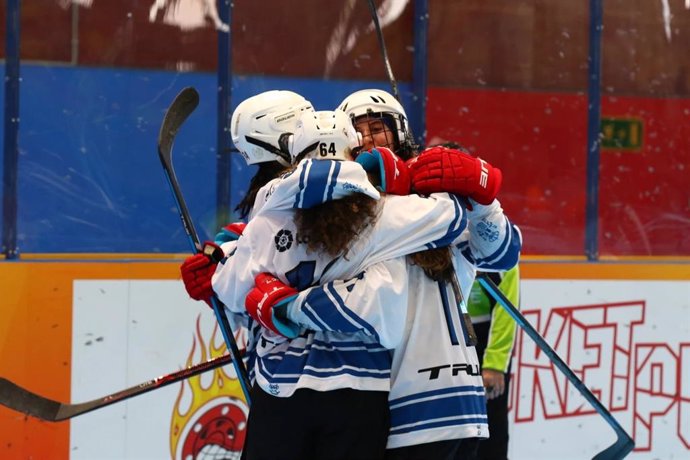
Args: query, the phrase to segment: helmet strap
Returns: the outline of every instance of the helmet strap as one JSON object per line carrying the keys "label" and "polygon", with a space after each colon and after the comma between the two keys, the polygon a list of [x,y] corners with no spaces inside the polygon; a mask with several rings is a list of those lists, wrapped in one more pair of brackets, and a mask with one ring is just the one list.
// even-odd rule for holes
{"label": "helmet strap", "polygon": [[[288,166],[291,164],[290,159],[290,155],[287,151],[283,151],[282,149],[275,146],[271,144],[256,138],[249,136],[245,136],[246,141],[251,144],[255,145],[266,150],[271,153],[277,156],[277,161],[286,166]],[[286,135],[284,133],[281,138]]]}

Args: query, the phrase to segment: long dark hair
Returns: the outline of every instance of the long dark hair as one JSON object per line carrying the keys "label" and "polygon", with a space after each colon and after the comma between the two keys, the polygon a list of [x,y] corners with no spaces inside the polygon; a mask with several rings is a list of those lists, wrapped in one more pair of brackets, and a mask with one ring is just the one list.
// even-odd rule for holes
{"label": "long dark hair", "polygon": [[269,182],[277,177],[288,168],[275,161],[271,162],[259,163],[257,171],[251,180],[247,192],[239,204],[235,207],[235,211],[239,212],[241,218],[246,220],[253,207],[258,190]]}
{"label": "long dark hair", "polygon": [[430,279],[437,281],[451,281],[454,275],[454,267],[452,263],[452,253],[449,247],[430,249],[409,255],[408,258],[411,264],[419,266]]}

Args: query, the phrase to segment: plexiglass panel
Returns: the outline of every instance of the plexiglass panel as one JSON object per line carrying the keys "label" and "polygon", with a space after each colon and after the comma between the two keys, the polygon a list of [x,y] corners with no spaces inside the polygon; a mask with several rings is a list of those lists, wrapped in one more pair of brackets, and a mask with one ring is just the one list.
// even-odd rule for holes
{"label": "plexiglass panel", "polygon": [[[233,209],[243,196],[255,170],[228,149],[227,120],[234,106],[247,97],[268,89],[289,89],[305,95],[318,110],[334,109],[351,91],[368,87],[391,89],[367,1],[351,0],[285,2],[276,0],[240,2],[201,0],[50,0],[20,3],[20,87],[19,160],[13,167],[18,178],[17,221],[2,224],[16,227],[19,253],[152,253],[187,252],[188,243],[155,151],[158,132],[166,108],[182,88],[193,85],[201,95],[200,104],[179,132],[174,145],[174,167],[201,238],[211,238],[219,226],[218,216],[239,218]],[[389,0],[375,2],[401,99],[412,120],[423,118],[424,145],[455,141],[504,170],[504,184],[499,197],[508,215],[523,230],[525,255],[584,256],[588,218],[597,228],[597,248],[600,256],[690,256],[690,188],[686,174],[690,159],[690,5],[684,0],[613,0],[604,2],[601,56],[601,111],[599,164],[592,164],[588,144],[591,20],[588,2],[441,0],[428,1],[427,43],[415,42],[425,1]],[[416,91],[421,82],[426,99],[426,112],[419,118]],[[587,189],[587,174],[599,170],[599,190]],[[598,214],[587,217],[587,199],[598,202]],[[8,3],[4,2],[0,26],[5,37]],[[414,62],[425,62],[426,79]]]}

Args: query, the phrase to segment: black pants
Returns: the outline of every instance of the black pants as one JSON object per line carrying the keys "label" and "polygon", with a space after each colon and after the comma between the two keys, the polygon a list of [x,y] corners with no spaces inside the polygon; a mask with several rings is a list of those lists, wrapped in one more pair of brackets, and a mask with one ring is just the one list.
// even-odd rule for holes
{"label": "black pants", "polygon": [[251,391],[251,405],[243,456],[247,460],[358,460],[372,460],[383,459],[390,425],[387,392],[359,391],[349,389],[321,392],[305,389],[297,390],[290,398],[273,397],[256,386]]}
{"label": "black pants", "polygon": [[476,458],[476,449],[479,442],[479,438],[469,438],[467,439],[462,439],[434,442],[393,449],[389,449],[386,453],[386,460],[463,460]]}
{"label": "black pants", "polygon": [[[505,374],[505,391],[501,396],[487,401],[487,412],[490,438],[480,440],[477,452],[477,459],[482,460],[507,460],[509,435],[508,418],[508,398],[510,378],[510,369]],[[476,350],[480,361],[481,361],[488,342],[490,323],[488,321],[474,325],[478,340]]]}

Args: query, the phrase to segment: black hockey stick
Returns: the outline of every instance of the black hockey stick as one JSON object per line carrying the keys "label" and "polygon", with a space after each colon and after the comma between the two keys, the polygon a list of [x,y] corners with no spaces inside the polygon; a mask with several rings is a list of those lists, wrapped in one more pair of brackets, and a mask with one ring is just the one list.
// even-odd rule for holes
{"label": "black hockey stick", "polygon": [[478,281],[497,302],[501,305],[536,344],[575,387],[578,391],[594,408],[615,431],[617,438],[616,442],[594,456],[593,460],[616,460],[625,458],[634,448],[634,441],[613,416],[575,374],[538,332],[525,318],[522,314],[503,294],[487,275],[483,274],[478,276]]}
{"label": "black hockey stick", "polygon": [[388,55],[376,8],[374,0],[368,0],[369,7],[376,32],[380,50],[382,55],[386,72],[392,89],[392,93],[396,100],[400,101],[396,78],[394,76]]}
{"label": "black hockey stick", "polygon": [[[397,81],[393,73],[387,51],[374,0],[368,0],[369,7],[373,22],[377,35],[380,50],[393,95],[398,102],[402,103],[398,92]],[[476,345],[477,337],[469,315],[466,311],[466,306],[455,270],[453,268],[453,276],[451,280],[451,284],[459,314],[459,318],[462,323],[464,331],[467,333],[468,345],[472,346]],[[408,126],[409,138],[413,137]]]}
{"label": "black hockey stick", "polygon": [[46,421],[55,422],[72,418],[148,392],[180,381],[224,365],[232,361],[231,355],[224,355],[170,374],[158,377],[143,383],[91,401],[79,403],[62,403],[31,392],[4,378],[0,378],[0,404],[11,409]]}
{"label": "black hockey stick", "polygon": [[[537,345],[549,358],[616,432],[617,438],[615,443],[597,454],[593,460],[615,460],[624,458],[634,447],[634,441],[611,414],[548,344],[540,334],[527,321],[517,308],[510,302],[486,275],[479,275],[478,280],[497,302],[501,304]],[[396,80],[393,74],[382,32],[379,22],[374,0],[368,0],[373,22],[376,29],[381,53],[394,97],[400,101]],[[455,270],[451,281],[456,301],[459,307],[464,302]],[[465,319],[465,323],[470,340],[472,340],[473,330],[467,316],[460,311],[461,320]]]}
{"label": "black hockey stick", "polygon": [[[166,112],[161,127],[158,140],[158,153],[167,179],[174,196],[177,207],[186,233],[189,239],[192,251],[196,253],[202,250],[201,245],[176,177],[172,162],[172,148],[176,134],[184,122],[195,109],[199,102],[199,94],[193,87],[186,87],[177,95]],[[221,331],[230,354],[233,358],[232,362],[241,385],[247,403],[250,407],[250,383],[247,371],[242,360],[224,307],[215,295],[210,299]]]}

